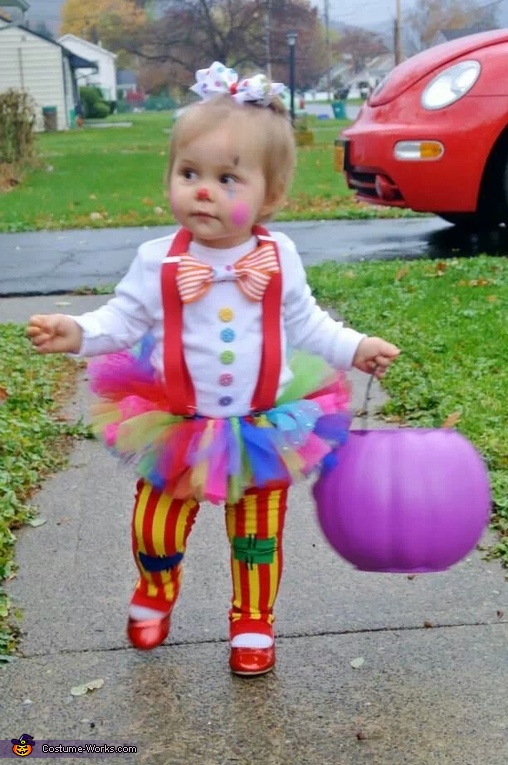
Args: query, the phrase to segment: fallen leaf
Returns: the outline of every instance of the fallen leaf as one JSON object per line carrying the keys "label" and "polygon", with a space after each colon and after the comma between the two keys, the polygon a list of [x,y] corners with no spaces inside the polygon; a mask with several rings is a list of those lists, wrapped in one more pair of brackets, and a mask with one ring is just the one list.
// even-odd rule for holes
{"label": "fallen leaf", "polygon": [[0,386],[0,404],[5,402],[6,401],[8,397],[8,393],[6,389],[5,388]]}
{"label": "fallen leaf", "polygon": [[38,527],[44,525],[47,521],[46,519],[40,518],[34,518],[29,520],[28,521],[27,519],[26,524],[33,527]]}
{"label": "fallen leaf", "polygon": [[434,625],[429,621],[424,621],[424,625],[423,626],[427,629],[433,628]]}
{"label": "fallen leaf", "polygon": [[363,665],[365,661],[363,657],[357,657],[350,662],[351,667],[355,669],[359,668]]}
{"label": "fallen leaf", "polygon": [[400,280],[410,272],[410,271],[409,267],[405,266],[398,270],[395,276],[395,280],[398,281]]}
{"label": "fallen leaf", "polygon": [[72,696],[80,696],[84,695],[89,691],[100,689],[104,684],[104,680],[101,678],[99,678],[88,682],[71,688],[70,692]]}
{"label": "fallen leaf", "polygon": [[451,428],[455,426],[460,419],[460,412],[453,412],[445,418],[441,425],[441,428]]}

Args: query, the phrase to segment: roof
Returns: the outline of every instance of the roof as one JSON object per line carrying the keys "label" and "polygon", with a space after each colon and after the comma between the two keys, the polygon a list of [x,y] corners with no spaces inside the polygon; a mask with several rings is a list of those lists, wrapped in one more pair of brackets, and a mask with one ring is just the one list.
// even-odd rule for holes
{"label": "roof", "polygon": [[72,69],[93,69],[98,71],[98,64],[81,57],[65,48],[65,46],[61,46],[64,50],[64,55],[67,55],[70,65]]}
{"label": "roof", "polygon": [[477,24],[470,27],[458,29],[441,29],[440,34],[444,37],[446,41],[449,41],[461,38],[465,36],[482,32],[487,31],[484,24]]}
{"label": "roof", "polygon": [[98,70],[98,66],[96,62],[88,60],[75,54],[63,45],[58,42],[36,32],[20,24],[7,24],[4,26],[0,26],[0,34],[6,30],[10,30],[16,27],[31,35],[44,41],[49,44],[58,46],[62,50],[62,54],[68,58],[71,69],[77,69],[84,68]]}
{"label": "roof", "polygon": [[0,6],[4,8],[10,7],[14,7],[19,9],[23,11],[27,11],[30,7],[30,3],[25,0],[0,0]]}
{"label": "roof", "polygon": [[81,38],[70,33],[68,33],[63,35],[58,38],[58,42],[64,46],[69,43],[76,42],[90,49],[91,52],[103,54],[112,58],[115,59],[117,58],[117,54],[112,52],[101,46],[93,43],[83,38]]}

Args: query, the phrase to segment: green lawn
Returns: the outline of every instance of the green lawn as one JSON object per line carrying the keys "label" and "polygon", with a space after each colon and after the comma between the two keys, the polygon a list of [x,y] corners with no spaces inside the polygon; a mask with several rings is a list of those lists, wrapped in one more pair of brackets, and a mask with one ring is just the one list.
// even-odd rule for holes
{"label": "green lawn", "polygon": [[[80,130],[42,134],[37,137],[40,167],[26,175],[20,184],[7,193],[0,194],[0,231],[11,232],[28,230],[157,225],[175,223],[167,209],[163,180],[172,121],[172,112],[160,112],[115,116],[108,119],[107,123],[133,122],[131,127],[98,127],[86,126]],[[342,174],[333,170],[333,142],[347,122],[330,120],[325,123],[311,117],[308,123],[314,134],[314,146],[299,148],[297,172],[289,200],[279,215],[279,219],[308,219],[393,216],[401,213],[356,203],[346,185]]]}

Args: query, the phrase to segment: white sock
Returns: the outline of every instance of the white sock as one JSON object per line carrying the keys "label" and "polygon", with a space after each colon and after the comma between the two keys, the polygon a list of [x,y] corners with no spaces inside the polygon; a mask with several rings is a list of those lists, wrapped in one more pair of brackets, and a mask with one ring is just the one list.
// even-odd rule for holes
{"label": "white sock", "polygon": [[268,648],[272,646],[274,642],[273,638],[267,635],[258,633],[241,633],[232,638],[231,643],[231,647],[236,648]]}
{"label": "white sock", "polygon": [[129,606],[129,616],[133,619],[137,621],[141,621],[153,619],[160,619],[166,616],[167,612],[157,610],[146,607],[134,605]]}

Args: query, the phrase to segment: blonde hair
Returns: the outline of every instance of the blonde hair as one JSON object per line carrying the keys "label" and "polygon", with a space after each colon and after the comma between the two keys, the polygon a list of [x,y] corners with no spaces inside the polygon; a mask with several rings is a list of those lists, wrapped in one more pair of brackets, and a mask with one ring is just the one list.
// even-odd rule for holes
{"label": "blonde hair", "polygon": [[234,138],[259,154],[266,185],[266,198],[269,204],[273,200],[269,213],[263,219],[269,218],[283,202],[292,180],[296,159],[296,152],[294,134],[287,110],[280,98],[274,98],[268,107],[253,103],[239,104],[228,94],[220,94],[205,101],[193,104],[185,109],[176,122],[172,132],[166,181],[168,187],[177,155],[186,145],[198,137],[214,130],[223,122],[230,119],[246,121],[245,129],[238,125]]}

